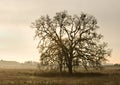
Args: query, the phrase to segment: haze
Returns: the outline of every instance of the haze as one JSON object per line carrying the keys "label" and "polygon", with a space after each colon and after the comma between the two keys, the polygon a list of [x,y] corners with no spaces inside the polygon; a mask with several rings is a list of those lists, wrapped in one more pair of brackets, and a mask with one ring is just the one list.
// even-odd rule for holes
{"label": "haze", "polygon": [[52,16],[57,12],[61,11],[66,10],[71,14],[79,14],[82,12],[84,12],[92,15],[96,17],[98,21],[98,25],[100,26],[99,32],[104,35],[104,41],[108,42],[108,46],[113,49],[112,55],[109,59],[109,62],[107,63],[120,63],[120,52],[119,54],[120,48],[120,38],[119,40],[120,32],[120,4],[119,6],[120,1],[118,0],[0,0],[0,59],[7,60],[17,61],[22,62],[30,60],[33,61],[39,61],[39,56],[37,48],[36,50],[37,45],[37,41],[32,39],[34,35],[34,31],[31,27],[30,29],[31,22],[34,22],[34,20],[39,18],[41,15],[45,15],[48,14],[51,16]]}

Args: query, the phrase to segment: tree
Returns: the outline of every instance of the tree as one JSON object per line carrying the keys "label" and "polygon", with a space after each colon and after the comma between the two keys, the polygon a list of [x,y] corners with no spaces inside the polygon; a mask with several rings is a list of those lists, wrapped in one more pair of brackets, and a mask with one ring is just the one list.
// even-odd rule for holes
{"label": "tree", "polygon": [[[32,27],[35,28],[35,37],[37,37],[39,39],[38,48],[41,55],[40,58],[41,58],[41,62],[46,62],[49,64],[55,64],[53,65],[59,64],[60,70],[62,73],[62,69],[63,65],[67,67],[70,74],[74,73],[73,72],[73,66],[77,66],[82,65],[87,71],[87,67],[89,66],[96,67],[100,66],[103,61],[106,61],[106,57],[109,56],[110,56],[110,50],[108,49],[106,49],[107,44],[103,43],[102,45],[100,41],[101,40],[103,36],[102,35],[97,33],[96,30],[100,26],[97,26],[97,21],[95,17],[84,13],[80,13],[82,14],[80,16],[76,15],[72,16],[70,15],[65,11],[61,12],[59,12],[52,18],[51,19],[48,15],[44,16],[41,16],[39,19],[32,23]],[[75,63],[76,61],[76,65]]]}

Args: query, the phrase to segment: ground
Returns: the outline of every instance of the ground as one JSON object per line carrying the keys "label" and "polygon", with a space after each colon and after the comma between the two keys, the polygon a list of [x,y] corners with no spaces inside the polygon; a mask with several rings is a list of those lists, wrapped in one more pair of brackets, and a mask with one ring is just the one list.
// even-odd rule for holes
{"label": "ground", "polygon": [[75,75],[69,76],[68,74],[64,73],[62,75],[58,73],[50,72],[52,73],[47,73],[39,72],[38,70],[30,69],[0,69],[0,85],[120,85],[120,69],[105,69],[101,71],[89,71],[91,72],[82,71],[78,73],[73,74]]}

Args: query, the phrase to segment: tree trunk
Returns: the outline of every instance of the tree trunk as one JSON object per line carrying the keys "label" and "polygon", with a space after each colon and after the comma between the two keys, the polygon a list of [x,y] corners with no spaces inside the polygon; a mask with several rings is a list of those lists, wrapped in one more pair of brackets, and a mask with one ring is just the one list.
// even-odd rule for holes
{"label": "tree trunk", "polygon": [[60,73],[62,73],[62,64],[59,65]]}
{"label": "tree trunk", "polygon": [[69,74],[72,75],[73,74],[72,63],[69,63],[68,68]]}

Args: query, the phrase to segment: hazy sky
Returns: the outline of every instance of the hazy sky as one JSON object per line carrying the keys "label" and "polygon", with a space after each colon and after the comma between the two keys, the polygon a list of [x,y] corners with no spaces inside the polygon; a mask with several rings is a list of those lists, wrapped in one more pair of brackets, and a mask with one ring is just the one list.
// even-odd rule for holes
{"label": "hazy sky", "polygon": [[120,0],[0,0],[0,59],[7,60],[15,60],[21,62],[28,60],[40,61],[39,60],[39,56],[37,48],[36,50],[37,42],[33,40],[34,32],[34,31],[31,27],[30,29],[31,22],[32,22],[36,19],[38,19],[41,15],[45,15],[48,14],[52,16],[57,12],[61,11],[66,10],[71,14],[79,14],[82,12],[84,12],[93,15],[97,18],[98,22],[98,24],[100,27],[99,31],[104,35],[104,41],[108,42],[109,48],[112,48],[113,50],[111,58],[109,60],[110,63],[120,63],[120,17]]}

